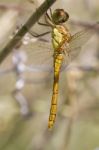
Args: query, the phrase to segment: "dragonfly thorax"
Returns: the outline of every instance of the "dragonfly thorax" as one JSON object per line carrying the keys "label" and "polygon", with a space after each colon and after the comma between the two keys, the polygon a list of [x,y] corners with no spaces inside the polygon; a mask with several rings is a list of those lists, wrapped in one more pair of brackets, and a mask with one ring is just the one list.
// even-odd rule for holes
{"label": "dragonfly thorax", "polygon": [[59,51],[57,52],[63,51],[63,48],[65,43],[69,43],[70,39],[71,39],[71,35],[68,30],[68,29],[61,25],[57,25],[53,28],[52,33],[52,40],[54,51]]}

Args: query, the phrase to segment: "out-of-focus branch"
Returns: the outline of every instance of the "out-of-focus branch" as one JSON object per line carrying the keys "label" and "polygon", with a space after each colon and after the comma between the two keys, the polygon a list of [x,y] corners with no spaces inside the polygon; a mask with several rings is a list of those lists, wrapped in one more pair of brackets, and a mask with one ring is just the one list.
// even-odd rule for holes
{"label": "out-of-focus branch", "polygon": [[54,0],[50,1],[52,0],[46,0],[36,11],[36,12],[31,15],[31,16],[25,24],[25,25],[22,26],[22,27],[14,37],[6,46],[2,51],[1,49],[0,56],[0,64],[12,50],[19,42],[22,38],[28,31],[38,20],[47,10],[49,7],[50,9],[50,6],[57,0]]}
{"label": "out-of-focus branch", "polygon": [[70,21],[70,22],[72,25],[79,26],[91,29],[95,31],[95,32],[99,34],[99,23],[98,22],[96,23],[89,22],[85,22],[73,20]]}
{"label": "out-of-focus branch", "polygon": [[5,10],[9,9],[16,10],[20,11],[24,9],[22,8],[21,7],[14,4],[6,4],[0,3],[0,8],[1,10]]}
{"label": "out-of-focus branch", "polygon": [[92,65],[87,66],[75,65],[76,66],[68,67],[67,71],[70,70],[78,71],[87,72],[94,72],[98,73],[99,71],[99,66],[98,65],[96,66],[90,66]]}

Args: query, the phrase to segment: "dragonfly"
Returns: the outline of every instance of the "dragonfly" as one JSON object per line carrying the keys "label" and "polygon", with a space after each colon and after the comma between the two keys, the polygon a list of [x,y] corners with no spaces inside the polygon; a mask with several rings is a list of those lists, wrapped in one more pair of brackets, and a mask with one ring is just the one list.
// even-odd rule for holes
{"label": "dragonfly", "polygon": [[[92,34],[92,30],[87,28],[74,34],[74,35],[71,34],[65,23],[67,22],[69,18],[69,14],[63,9],[57,9],[52,12],[51,8],[50,10],[50,14],[47,12],[46,11],[45,17],[46,25],[45,23],[41,23],[39,22],[40,25],[48,26],[51,28],[51,43],[46,44],[46,41],[45,43],[41,42],[39,46],[38,46],[38,42],[35,44],[33,43],[34,48],[30,54],[32,58],[30,68],[35,68],[36,66],[37,65],[38,69],[42,69],[48,70],[53,69],[54,71],[53,91],[52,94],[51,104],[48,122],[48,128],[53,128],[56,119],[57,107],[58,100],[59,86],[59,79],[62,68],[67,67],[70,63],[72,61],[78,56],[84,44],[91,38]],[[38,35],[38,34],[31,32],[32,36],[37,37],[44,36],[50,32],[46,32]],[[46,45],[49,47],[46,46],[46,48],[42,48]],[[49,66],[51,67],[48,68],[48,65]],[[31,48],[29,49],[32,49],[32,45]]]}

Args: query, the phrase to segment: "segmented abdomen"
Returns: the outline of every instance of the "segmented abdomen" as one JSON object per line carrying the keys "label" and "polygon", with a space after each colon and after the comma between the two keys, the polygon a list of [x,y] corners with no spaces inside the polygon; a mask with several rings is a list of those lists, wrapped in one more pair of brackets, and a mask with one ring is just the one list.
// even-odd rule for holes
{"label": "segmented abdomen", "polygon": [[55,121],[57,109],[57,105],[58,93],[59,79],[59,74],[63,59],[63,54],[57,54],[54,59],[54,80],[53,89],[53,93],[51,103],[50,113],[49,118],[48,127],[51,128],[53,127]]}

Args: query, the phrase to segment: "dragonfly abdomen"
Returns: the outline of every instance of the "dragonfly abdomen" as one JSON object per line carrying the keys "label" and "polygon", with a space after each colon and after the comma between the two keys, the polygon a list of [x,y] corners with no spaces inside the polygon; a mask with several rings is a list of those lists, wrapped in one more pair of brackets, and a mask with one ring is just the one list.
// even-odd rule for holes
{"label": "dragonfly abdomen", "polygon": [[52,128],[54,124],[56,116],[57,110],[57,104],[58,94],[58,90],[59,86],[58,88],[59,84],[59,74],[63,59],[63,54],[58,54],[55,56],[54,63],[54,77],[53,92],[51,104],[50,112],[48,126],[50,128]]}

